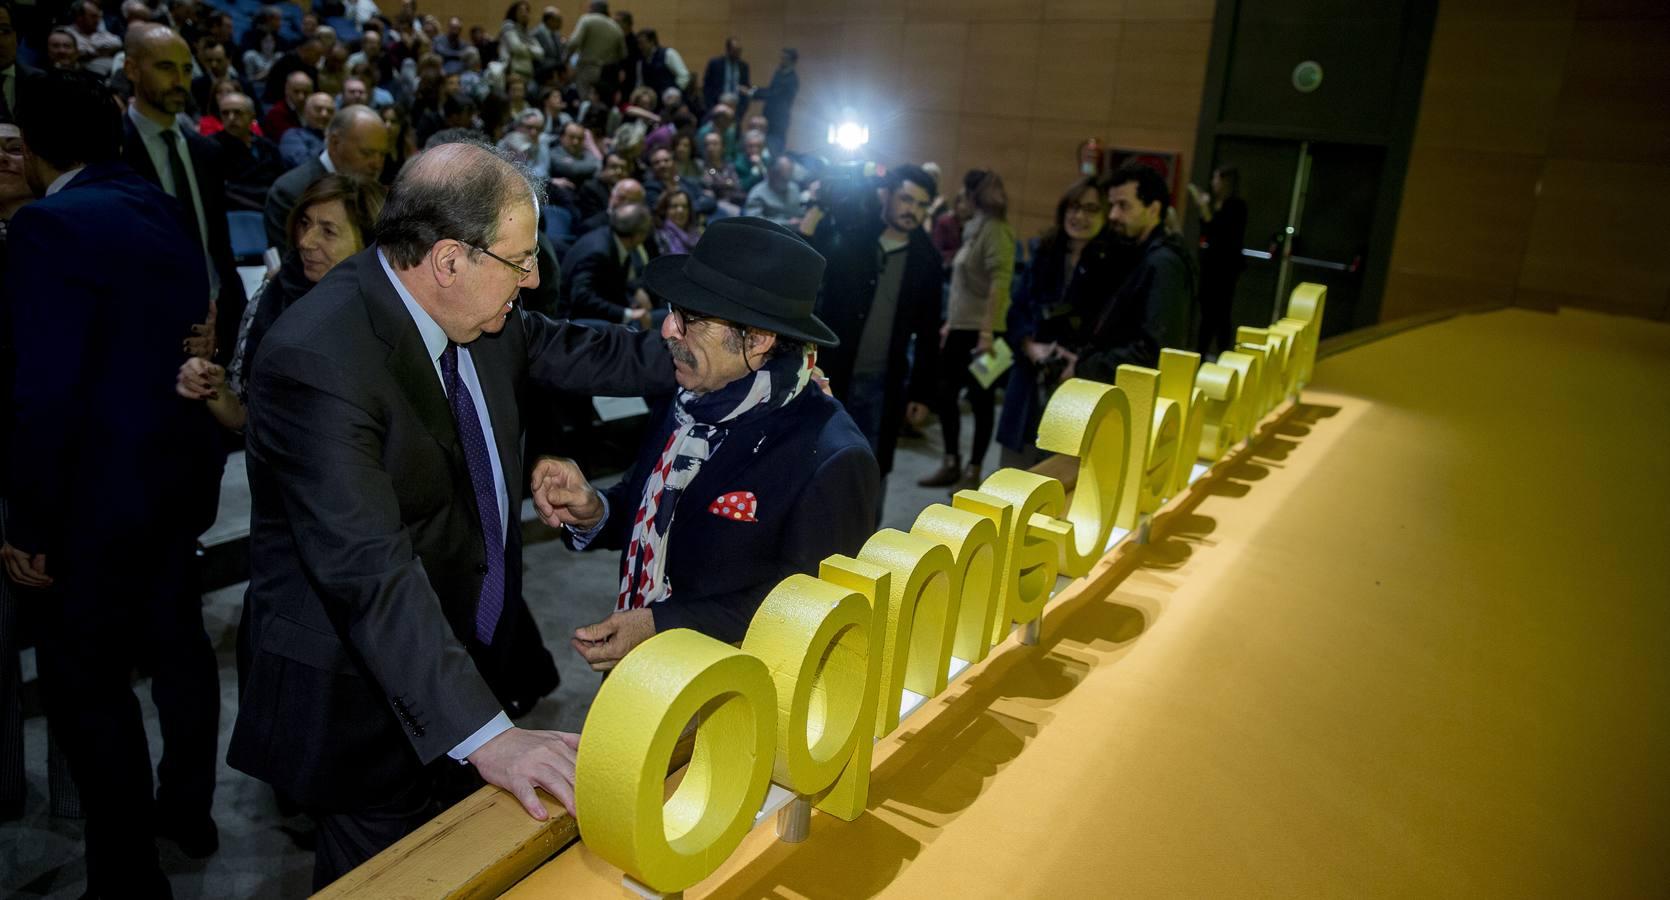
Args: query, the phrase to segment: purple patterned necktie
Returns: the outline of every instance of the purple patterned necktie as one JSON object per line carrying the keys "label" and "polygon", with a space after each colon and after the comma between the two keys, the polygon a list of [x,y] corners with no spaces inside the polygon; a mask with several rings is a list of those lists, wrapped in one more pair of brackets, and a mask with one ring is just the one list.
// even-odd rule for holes
{"label": "purple patterned necktie", "polygon": [[474,492],[483,536],[486,566],[475,615],[476,637],[484,645],[490,644],[504,605],[505,575],[504,545],[499,518],[499,508],[489,451],[477,410],[468,388],[459,377],[457,345],[450,343],[440,357],[441,372],[465,456]]}

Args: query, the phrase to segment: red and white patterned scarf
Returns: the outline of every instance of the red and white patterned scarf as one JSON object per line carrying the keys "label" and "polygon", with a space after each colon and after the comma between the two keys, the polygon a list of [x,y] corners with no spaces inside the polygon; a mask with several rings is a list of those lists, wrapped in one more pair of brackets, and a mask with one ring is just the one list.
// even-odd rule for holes
{"label": "red and white patterned scarf", "polygon": [[667,600],[672,592],[664,571],[670,528],[680,497],[724,439],[730,428],[755,416],[767,414],[788,404],[810,381],[810,356],[786,356],[771,360],[751,377],[744,377],[716,391],[701,395],[680,389],[674,410],[675,426],[655,466],[645,484],[622,565],[622,578],[616,611],[639,608]]}

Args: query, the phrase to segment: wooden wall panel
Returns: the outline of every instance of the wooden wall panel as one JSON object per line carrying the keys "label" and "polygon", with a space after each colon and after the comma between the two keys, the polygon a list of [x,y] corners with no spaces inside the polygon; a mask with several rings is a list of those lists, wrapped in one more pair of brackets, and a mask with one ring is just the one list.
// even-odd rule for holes
{"label": "wooden wall panel", "polygon": [[1541,155],[1547,146],[1559,96],[1571,23],[1548,19],[1502,20],[1452,17],[1442,20],[1433,39],[1417,128],[1422,145]]}
{"label": "wooden wall panel", "polygon": [[1670,289],[1670,218],[1664,215],[1665,198],[1670,197],[1670,166],[1650,166],[1598,161],[1550,160],[1543,175],[1542,189],[1518,286],[1523,290],[1562,296],[1579,305],[1654,318],[1661,317]]}
{"label": "wooden wall panel", "polygon": [[1570,304],[1656,319],[1670,315],[1670,221],[1661,212],[1670,205],[1670,105],[1662,98],[1670,75],[1670,4],[1640,0],[1441,0],[1381,318],[1497,298],[1537,309]]}
{"label": "wooden wall panel", "polygon": [[[1043,19],[1050,22],[1071,21],[1117,22],[1125,18],[1125,0],[1046,0],[1043,4]],[[1207,18],[1212,14],[1208,11]]]}
{"label": "wooden wall panel", "polygon": [[925,110],[947,112],[960,112],[963,93],[966,48],[969,26],[963,23],[911,23],[903,26],[901,75],[896,84],[901,108],[908,110]]}
{"label": "wooden wall panel", "polygon": [[1670,165],[1670,102],[1665,98],[1670,79],[1670,21],[1584,20],[1576,24],[1564,69],[1564,79],[1549,154],[1559,157]]}
{"label": "wooden wall panel", "polygon": [[1192,128],[1197,119],[1204,81],[1211,27],[1210,22],[1167,22],[1127,21],[1121,30],[1114,95],[1113,121],[1133,125],[1186,126]]}
{"label": "wooden wall panel", "polygon": [[1517,280],[1537,200],[1537,186],[1544,164],[1542,156],[1417,147],[1412,154],[1407,177],[1409,183],[1422,185],[1422,190],[1405,192],[1399,215],[1399,228],[1394,241],[1392,266],[1400,271],[1513,285]]}
{"label": "wooden wall panel", "polygon": [[1037,82],[1037,58],[1039,46],[1040,26],[1033,24],[1007,24],[978,24],[970,27],[964,62],[962,110],[965,114],[1000,115],[1027,118]]}
{"label": "wooden wall panel", "polygon": [[1118,23],[1105,24],[1082,23],[1044,25],[1040,34],[1040,45],[1031,110],[1036,117],[1043,119],[1069,119],[1101,122],[1112,118],[1115,74],[1119,56],[1121,27]]}

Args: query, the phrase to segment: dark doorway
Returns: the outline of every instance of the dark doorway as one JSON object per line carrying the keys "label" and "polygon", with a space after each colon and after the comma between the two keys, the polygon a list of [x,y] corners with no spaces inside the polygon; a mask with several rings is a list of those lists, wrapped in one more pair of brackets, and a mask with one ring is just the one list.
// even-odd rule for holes
{"label": "dark doorway", "polygon": [[1278,315],[1293,287],[1304,280],[1326,284],[1330,292],[1322,333],[1331,335],[1377,322],[1436,7],[1436,0],[1259,0],[1219,0],[1191,182],[1205,186],[1215,166],[1229,164],[1239,169],[1241,194],[1247,204],[1246,267],[1235,290],[1234,323],[1262,326]]}

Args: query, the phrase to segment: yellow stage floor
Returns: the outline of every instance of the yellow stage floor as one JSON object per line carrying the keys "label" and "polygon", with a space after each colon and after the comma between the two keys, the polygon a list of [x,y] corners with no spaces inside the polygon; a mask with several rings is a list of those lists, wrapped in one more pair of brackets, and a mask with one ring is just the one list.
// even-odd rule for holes
{"label": "yellow stage floor", "polygon": [[[767,824],[690,897],[826,897],[1663,896],[1670,887],[1670,380],[1670,326],[1572,311],[1553,315],[1508,310],[1442,321],[1323,360],[1299,408],[1249,455],[1174,507],[1147,548],[1129,548],[1098,572],[1112,590],[1085,591],[1047,612],[1040,647],[1004,647],[880,745],[869,813],[851,824],[818,814],[805,844],[778,844]],[[577,844],[526,879],[510,897],[626,896],[618,871]]]}

